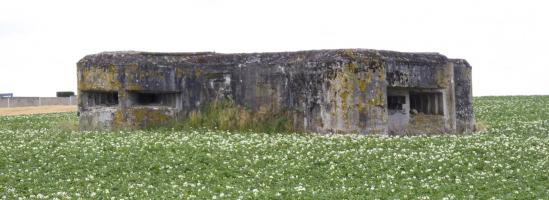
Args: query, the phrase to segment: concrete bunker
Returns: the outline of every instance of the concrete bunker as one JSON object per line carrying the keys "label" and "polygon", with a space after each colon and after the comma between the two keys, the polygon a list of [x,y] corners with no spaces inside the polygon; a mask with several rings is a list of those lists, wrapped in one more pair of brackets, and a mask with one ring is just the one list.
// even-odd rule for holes
{"label": "concrete bunker", "polygon": [[293,131],[375,134],[407,134],[456,133],[474,131],[474,116],[472,110],[471,67],[465,60],[449,59],[439,53],[407,53],[361,49],[341,49],[270,53],[226,54],[205,52],[191,53],[108,52],[86,56],[77,63],[80,122],[81,129],[143,128],[153,125],[159,125],[173,121],[184,121],[200,112],[203,107],[222,101],[231,102],[240,116],[232,115],[230,120],[244,123],[268,116],[282,116],[288,123],[287,127]]}

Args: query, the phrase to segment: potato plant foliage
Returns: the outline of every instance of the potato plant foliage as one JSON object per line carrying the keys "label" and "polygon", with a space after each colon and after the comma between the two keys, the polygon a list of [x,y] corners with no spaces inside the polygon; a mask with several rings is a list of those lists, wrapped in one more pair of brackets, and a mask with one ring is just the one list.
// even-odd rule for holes
{"label": "potato plant foliage", "polygon": [[509,96],[505,97],[475,97],[475,109],[476,119],[487,127],[485,131],[463,135],[422,136],[406,137],[385,137],[373,136],[238,132],[196,129],[188,130],[153,129],[140,131],[86,132],[75,131],[76,118],[75,113],[65,113],[0,117],[0,199],[259,199],[484,199],[547,199],[549,195],[549,96]]}

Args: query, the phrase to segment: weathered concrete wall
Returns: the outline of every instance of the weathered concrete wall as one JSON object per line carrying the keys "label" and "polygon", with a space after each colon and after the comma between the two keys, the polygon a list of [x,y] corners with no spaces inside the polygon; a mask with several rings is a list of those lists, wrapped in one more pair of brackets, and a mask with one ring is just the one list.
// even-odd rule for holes
{"label": "weathered concrete wall", "polygon": [[397,96],[404,97],[404,104],[401,104],[402,109],[394,109],[388,108],[388,117],[389,115],[388,128],[389,134],[397,134],[406,133],[410,120],[410,99],[409,90],[402,88],[388,88],[387,93],[388,97],[391,96]]}
{"label": "weathered concrete wall", "polygon": [[39,97],[16,97],[14,98],[9,98],[10,107],[21,107],[34,106],[38,106],[40,105],[40,101]]}
{"label": "weathered concrete wall", "polygon": [[475,128],[475,124],[473,108],[472,83],[472,68],[467,61],[460,59],[453,59],[452,62],[454,66],[455,97],[456,105],[456,132],[472,132]]}
{"label": "weathered concrete wall", "polygon": [[[199,53],[164,53],[118,52],[104,53],[87,56],[78,62],[78,81],[80,125],[83,129],[101,128],[144,127],[168,122],[172,120],[183,120],[206,105],[219,101],[230,101],[239,106],[249,109],[252,117],[266,112],[282,114],[291,119],[293,129],[300,131],[331,132],[359,132],[365,134],[384,134],[388,133],[387,87],[421,88],[444,91],[446,110],[451,114],[454,106],[453,65],[443,55],[430,53],[415,54],[384,51],[347,49],[273,53],[233,54]],[[443,130],[453,130],[455,118],[444,114]]]}
{"label": "weathered concrete wall", "polygon": [[17,107],[39,106],[54,105],[76,105],[77,101],[76,97],[10,97],[8,98],[0,98],[0,108]]}
{"label": "weathered concrete wall", "polygon": [[[329,131],[386,132],[386,121],[378,121],[386,115],[383,108],[385,87],[384,72],[379,56],[369,52],[358,53],[350,51],[318,51],[312,52],[257,54],[145,54],[141,53],[101,54],[85,58],[79,63],[78,76],[81,100],[80,107],[82,112],[98,112],[111,114],[84,114],[82,118],[89,116],[104,116],[100,120],[111,119],[113,125],[142,127],[155,122],[170,121],[165,119],[183,118],[193,111],[199,110],[202,105],[215,101],[228,100],[251,109],[253,113],[263,111],[278,113],[286,113],[293,121],[294,129],[324,132]],[[157,106],[153,108],[162,110],[156,116],[144,121],[132,113],[131,92],[152,91],[159,93],[178,93],[175,107]],[[87,91],[95,91],[118,92],[120,109],[114,110],[97,109],[86,106],[87,98]],[[95,122],[85,119],[80,121],[82,127],[95,127]],[[145,106],[140,109],[150,109],[154,107]],[[113,115],[106,119],[105,115]]]}
{"label": "weathered concrete wall", "polygon": [[40,102],[41,106],[52,105],[77,105],[77,98],[74,96],[70,96],[72,97],[40,97]]}
{"label": "weathered concrete wall", "polygon": [[0,98],[0,108],[5,108],[9,107],[9,103],[7,98]]}

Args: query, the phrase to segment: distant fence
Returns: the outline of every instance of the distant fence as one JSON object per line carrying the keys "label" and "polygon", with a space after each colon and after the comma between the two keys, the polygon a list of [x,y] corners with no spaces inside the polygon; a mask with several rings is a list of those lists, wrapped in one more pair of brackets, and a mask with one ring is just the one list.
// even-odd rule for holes
{"label": "distant fence", "polygon": [[71,96],[69,97],[8,97],[4,97],[0,98],[0,108],[25,107],[32,106],[38,106],[61,105],[77,105],[77,100],[76,96]]}

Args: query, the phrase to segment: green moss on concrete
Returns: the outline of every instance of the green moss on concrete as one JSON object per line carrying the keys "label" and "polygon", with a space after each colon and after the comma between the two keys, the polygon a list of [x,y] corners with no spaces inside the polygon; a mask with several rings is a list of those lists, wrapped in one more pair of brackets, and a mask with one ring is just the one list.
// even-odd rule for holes
{"label": "green moss on concrete", "polygon": [[131,118],[134,123],[135,128],[136,127],[146,127],[156,125],[165,124],[169,122],[171,118],[172,117],[165,113],[167,111],[161,110],[155,110],[148,108],[132,108],[128,110],[128,117]]}
{"label": "green moss on concrete", "polygon": [[293,121],[291,115],[287,112],[276,112],[267,106],[262,106],[256,111],[236,104],[230,101],[215,101],[204,106],[200,109],[189,113],[186,119],[180,122],[175,122],[174,127],[178,129],[197,128],[207,128],[225,130],[231,130],[269,132],[289,132],[296,131],[293,125]]}
{"label": "green moss on concrete", "polygon": [[385,105],[385,96],[386,96],[384,92],[382,87],[380,86],[378,87],[376,87],[373,97],[368,101],[368,104],[372,106],[377,106],[384,107]]}
{"label": "green moss on concrete", "polygon": [[367,80],[365,79],[359,79],[358,84],[359,84],[359,88],[361,92],[365,92],[367,88]]}
{"label": "green moss on concrete", "polygon": [[113,122],[113,128],[116,129],[120,129],[126,126],[126,121],[124,117],[124,115],[122,111],[119,110],[114,113],[112,124]]}
{"label": "green moss on concrete", "polygon": [[118,71],[115,65],[108,65],[110,66],[100,67],[95,66],[83,68],[81,73],[83,77],[79,80],[78,87],[79,90],[100,90],[111,91],[118,90],[122,85],[118,79]]}
{"label": "green moss on concrete", "polygon": [[444,117],[439,115],[427,115],[420,113],[419,114],[411,115],[410,121],[407,127],[399,134],[410,135],[417,135],[434,134],[438,134],[446,132],[445,128]]}
{"label": "green moss on concrete", "polygon": [[450,69],[447,68],[449,67],[443,67],[445,68],[437,69],[434,75],[434,78],[437,85],[441,88],[447,88],[450,84]]}

